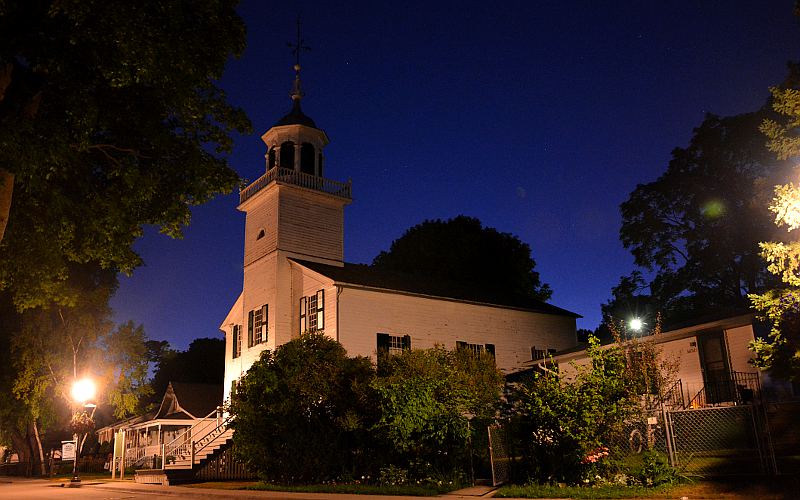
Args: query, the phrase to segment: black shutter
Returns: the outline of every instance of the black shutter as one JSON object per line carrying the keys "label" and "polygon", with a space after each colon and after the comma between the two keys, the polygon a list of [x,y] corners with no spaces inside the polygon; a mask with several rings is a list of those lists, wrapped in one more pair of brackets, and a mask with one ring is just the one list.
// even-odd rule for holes
{"label": "black shutter", "polygon": [[402,349],[405,350],[410,350],[411,348],[411,339],[410,335],[404,335],[402,339]]}
{"label": "black shutter", "polygon": [[390,337],[388,334],[382,333],[377,333],[377,352],[379,357],[382,355],[388,354],[389,351]]}
{"label": "black shutter", "polygon": [[267,321],[269,318],[269,304],[264,304],[262,308],[261,315],[263,322],[261,328],[263,328],[264,332],[262,336],[263,339],[262,342],[266,342],[269,338],[269,327]]}
{"label": "black shutter", "polygon": [[253,311],[249,311],[248,316],[248,348],[252,347],[253,345],[253,335],[254,317],[254,313]]}
{"label": "black shutter", "polygon": [[237,345],[239,333],[238,330],[238,325],[234,325],[232,329],[231,341],[232,349],[232,358],[235,358],[234,359],[238,357],[237,350]]}

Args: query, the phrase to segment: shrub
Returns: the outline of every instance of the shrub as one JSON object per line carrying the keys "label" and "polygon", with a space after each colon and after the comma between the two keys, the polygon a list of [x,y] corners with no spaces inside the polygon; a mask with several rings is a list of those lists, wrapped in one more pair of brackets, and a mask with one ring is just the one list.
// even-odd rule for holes
{"label": "shrub", "polygon": [[[449,351],[441,347],[431,349],[407,351],[381,359],[381,375],[372,382],[380,412],[380,419],[374,427],[376,437],[382,441],[387,450],[392,450],[389,457],[393,463],[406,467],[414,480],[424,480],[430,482],[463,482],[465,472],[469,465],[469,445],[472,433],[480,429],[485,433],[485,422],[494,418],[499,406],[503,377],[495,366],[493,357],[485,353],[477,356],[468,350]],[[475,425],[470,425],[470,418],[475,419]]]}
{"label": "shrub", "polygon": [[[537,373],[508,389],[509,414],[513,447],[523,456],[522,469],[515,471],[518,480],[532,479],[539,482],[562,482],[577,483],[595,474],[610,442],[625,429],[625,423],[640,411],[637,395],[625,384],[626,353],[620,347],[601,348],[596,338],[591,337],[587,353],[591,362],[590,366],[578,369],[573,379],[567,381],[554,372]],[[608,469],[604,474],[614,472]]]}
{"label": "shrub", "polygon": [[376,467],[368,430],[375,422],[375,413],[369,392],[374,370],[369,359],[363,357],[349,358],[339,343],[320,334],[305,334],[277,348],[274,353],[265,350],[240,381],[232,397],[230,411],[234,418],[231,427],[235,429],[234,438],[238,458],[263,479],[284,484],[330,481],[343,476],[360,477]]}

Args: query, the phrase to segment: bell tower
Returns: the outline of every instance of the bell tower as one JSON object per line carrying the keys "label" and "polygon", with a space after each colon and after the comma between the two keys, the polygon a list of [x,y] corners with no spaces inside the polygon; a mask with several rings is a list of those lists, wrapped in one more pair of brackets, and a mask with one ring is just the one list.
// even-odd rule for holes
{"label": "bell tower", "polygon": [[301,101],[304,96],[301,85],[299,53],[304,47],[300,38],[298,25],[298,41],[293,47],[296,58],[294,67],[295,77],[291,95],[292,109],[261,136],[267,148],[265,173],[241,191],[238,209],[246,213],[244,244],[244,275],[242,305],[245,316],[241,324],[249,325],[249,312],[260,310],[266,324],[264,347],[272,349],[292,338],[291,318],[293,303],[290,258],[343,266],[344,207],[351,202],[351,183],[324,178],[323,162],[324,158],[323,150],[329,141],[327,134],[301,109]]}

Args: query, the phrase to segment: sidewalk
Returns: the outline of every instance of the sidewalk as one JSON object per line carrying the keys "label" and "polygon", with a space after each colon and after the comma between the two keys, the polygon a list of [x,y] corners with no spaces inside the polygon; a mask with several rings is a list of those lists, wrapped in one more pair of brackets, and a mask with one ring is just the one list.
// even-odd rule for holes
{"label": "sidewalk", "polygon": [[[364,500],[368,498],[372,500],[420,500],[425,497],[410,496],[376,495],[337,493],[280,492],[276,491],[240,490],[228,490],[182,486],[164,486],[134,483],[129,481],[113,481],[107,482],[87,484],[83,487],[126,493],[151,494],[190,498],[234,499],[255,498],[284,499],[291,500]],[[483,497],[495,491],[493,487],[477,486],[448,493],[441,496],[451,500],[462,498],[474,499]]]}

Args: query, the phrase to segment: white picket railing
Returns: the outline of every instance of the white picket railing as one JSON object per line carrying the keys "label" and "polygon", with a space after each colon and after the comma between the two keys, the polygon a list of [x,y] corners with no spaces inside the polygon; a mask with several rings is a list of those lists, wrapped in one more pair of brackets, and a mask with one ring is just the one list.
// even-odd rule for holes
{"label": "white picket railing", "polygon": [[350,181],[346,182],[341,182],[285,168],[279,168],[277,167],[270,170],[240,191],[240,204],[243,203],[272,182],[276,181],[280,183],[289,184],[326,193],[344,198],[351,199],[352,186]]}

